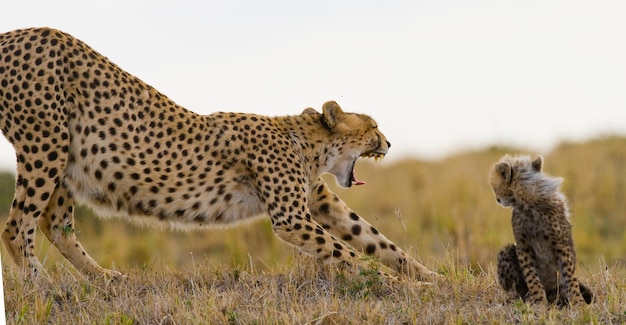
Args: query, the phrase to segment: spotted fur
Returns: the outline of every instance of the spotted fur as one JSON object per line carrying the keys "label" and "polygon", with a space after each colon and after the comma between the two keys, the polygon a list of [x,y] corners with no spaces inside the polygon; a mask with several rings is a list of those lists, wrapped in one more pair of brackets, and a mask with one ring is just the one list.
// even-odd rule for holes
{"label": "spotted fur", "polygon": [[427,280],[436,275],[409,256],[348,207],[332,192],[319,176],[324,173],[333,173],[341,186],[350,187],[356,180],[352,171],[358,157],[383,157],[391,146],[370,116],[345,112],[334,102],[324,103],[321,114],[310,107],[300,115],[276,117],[223,112],[206,115],[198,115],[181,107],[153,88],[126,72],[79,40],[61,31],[45,28],[32,28],[0,34],[0,128],[17,152],[16,193],[2,237],[3,242],[14,261],[38,274],[42,267],[33,252],[37,224],[46,236],[77,269],[89,275],[118,274],[99,266],[85,251],[74,235],[74,200],[84,202],[101,214],[116,216],[143,223],[152,223],[181,228],[201,228],[230,225],[262,216],[269,216],[276,236],[325,262],[356,266],[361,263],[361,254],[375,255],[393,270]]}
{"label": "spotted fur", "polygon": [[543,158],[539,156],[532,160],[529,156],[512,157],[506,154],[492,169],[489,180],[492,186],[498,203],[505,207],[512,207],[512,226],[516,244],[508,245],[498,253],[498,279],[503,288],[518,297],[535,302],[545,303],[549,302],[564,305],[573,303],[592,302],[592,292],[580,282],[575,274],[576,257],[569,219],[569,212],[566,198],[559,190],[562,179],[549,176],[542,172]]}

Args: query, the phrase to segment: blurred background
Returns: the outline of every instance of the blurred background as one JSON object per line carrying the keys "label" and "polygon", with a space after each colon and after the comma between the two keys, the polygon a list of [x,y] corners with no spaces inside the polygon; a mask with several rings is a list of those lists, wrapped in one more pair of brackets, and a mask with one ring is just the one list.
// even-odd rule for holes
{"label": "blurred background", "polygon": [[[599,260],[621,264],[626,248],[624,189],[625,184],[626,124],[626,3],[619,1],[588,2],[578,1],[400,1],[386,4],[376,1],[257,2],[245,1],[107,1],[83,2],[62,0],[5,3],[0,14],[0,32],[32,26],[51,26],[72,34],[185,107],[204,115],[216,111],[252,112],[267,115],[299,114],[308,105],[319,110],[324,101],[335,100],[346,110],[372,115],[394,146],[383,163],[358,162],[358,176],[369,184],[337,192],[356,210],[390,238],[432,267],[445,252],[454,251],[460,262],[482,267],[494,262],[498,248],[512,240],[509,210],[497,206],[485,179],[490,167],[505,153],[544,154],[546,172],[566,178],[563,188],[571,203],[575,239],[580,261],[592,269],[600,266]],[[268,221],[231,230],[182,233],[138,228],[120,220],[104,221],[91,216],[88,208],[77,211],[77,235],[95,259],[107,267],[145,266],[156,262],[182,267],[200,258],[217,263],[247,263],[251,259],[262,268],[290,261],[291,249],[273,236]],[[0,217],[6,218],[14,187],[14,151],[4,138],[0,142]],[[55,260],[57,252],[40,239],[38,253],[42,259]]]}

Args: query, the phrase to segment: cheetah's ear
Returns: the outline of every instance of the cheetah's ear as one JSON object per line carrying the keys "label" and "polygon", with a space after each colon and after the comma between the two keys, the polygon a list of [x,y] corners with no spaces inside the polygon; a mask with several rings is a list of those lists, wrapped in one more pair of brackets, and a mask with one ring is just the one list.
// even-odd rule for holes
{"label": "cheetah's ear", "polygon": [[310,107],[306,108],[305,108],[301,114],[302,115],[308,115],[319,114],[316,110]]}
{"label": "cheetah's ear", "polygon": [[344,113],[337,103],[333,101],[329,101],[324,104],[322,108],[323,114],[323,119],[329,129],[333,129],[337,124],[339,120]]}
{"label": "cheetah's ear", "polygon": [[538,155],[531,163],[533,168],[536,172],[541,172],[543,163],[543,159],[542,156]]}
{"label": "cheetah's ear", "polygon": [[507,184],[511,182],[512,174],[512,169],[511,165],[507,162],[499,162],[495,167],[496,170],[502,178],[505,184],[506,182]]}

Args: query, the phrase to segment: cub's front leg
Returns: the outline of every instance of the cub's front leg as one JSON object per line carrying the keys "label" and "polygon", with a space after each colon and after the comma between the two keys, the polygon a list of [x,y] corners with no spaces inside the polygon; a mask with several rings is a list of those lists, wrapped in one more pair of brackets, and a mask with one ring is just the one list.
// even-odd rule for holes
{"label": "cub's front leg", "polygon": [[558,266],[560,271],[562,280],[566,285],[566,298],[568,304],[582,304],[586,301],[584,300],[579,281],[575,273],[575,253],[571,246],[572,245],[564,245],[555,248],[563,252],[563,256],[556,253]]}
{"label": "cub's front leg", "polygon": [[350,209],[346,205],[337,195],[330,191],[327,184],[320,179],[311,186],[308,205],[314,220],[330,233],[356,249],[368,255],[374,255],[383,263],[398,272],[423,281],[431,281],[442,276],[425,267],[410,256],[382,234],[364,219]]}
{"label": "cub's front leg", "polygon": [[517,242],[516,251],[520,267],[529,291],[528,294],[531,301],[537,303],[542,303],[547,304],[547,298],[545,290],[541,282],[536,268],[537,262],[534,249],[523,240]]}

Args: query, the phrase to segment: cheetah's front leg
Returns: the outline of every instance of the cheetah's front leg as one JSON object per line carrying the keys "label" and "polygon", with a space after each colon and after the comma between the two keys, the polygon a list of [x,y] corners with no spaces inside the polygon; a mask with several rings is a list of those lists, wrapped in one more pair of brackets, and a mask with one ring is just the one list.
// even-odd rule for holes
{"label": "cheetah's front leg", "polygon": [[314,219],[321,224],[323,228],[347,243],[369,255],[375,255],[386,265],[398,272],[426,281],[431,281],[442,276],[427,268],[412,258],[383,235],[366,221],[350,209],[346,205],[337,195],[330,191],[324,181],[320,179],[312,185],[309,203],[309,207]]}
{"label": "cheetah's front leg", "polygon": [[[316,258],[320,261],[326,264],[335,264],[345,266],[352,270],[359,266],[366,266],[358,259],[358,253],[346,245],[342,243],[326,231],[321,226],[311,219],[311,215],[306,208],[302,215],[288,216],[273,214],[271,218],[274,233],[280,238],[286,242],[298,248],[305,253]],[[394,278],[381,273],[385,277],[389,278],[393,280]]]}
{"label": "cheetah's front leg", "polygon": [[[316,258],[323,263],[345,266],[347,271],[356,272],[360,268],[368,267],[366,263],[359,258],[359,254],[349,246],[335,238],[321,226],[313,220],[302,191],[290,191],[284,193],[283,200],[272,197],[277,192],[267,192],[268,200],[267,209],[270,216],[274,233],[285,242],[298,248],[305,253]],[[379,271],[379,275],[387,281],[395,282],[399,279],[392,275]],[[280,205],[275,202],[290,202],[284,205]]]}
{"label": "cheetah's front leg", "polygon": [[524,241],[519,241],[516,247],[516,251],[521,269],[529,291],[529,295],[532,302],[547,304],[547,296],[536,269],[537,260],[533,248]]}
{"label": "cheetah's front leg", "polygon": [[556,254],[558,266],[561,273],[561,281],[565,283],[566,287],[567,302],[571,305],[582,304],[585,300],[581,292],[580,284],[576,275],[575,274],[575,253],[570,245],[563,245],[556,249],[564,252],[564,256]]}

